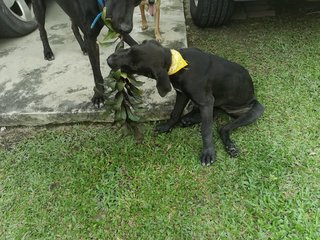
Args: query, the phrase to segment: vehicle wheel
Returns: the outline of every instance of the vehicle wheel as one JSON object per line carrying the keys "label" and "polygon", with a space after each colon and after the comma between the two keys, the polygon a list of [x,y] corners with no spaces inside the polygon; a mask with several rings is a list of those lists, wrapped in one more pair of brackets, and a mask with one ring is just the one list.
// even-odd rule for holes
{"label": "vehicle wheel", "polygon": [[209,27],[220,26],[225,23],[229,20],[233,12],[234,4],[233,0],[190,0],[190,10],[192,18],[195,24],[200,27]]}
{"label": "vehicle wheel", "polygon": [[0,37],[17,37],[25,35],[31,32],[38,27],[32,9],[31,0],[0,0]]}

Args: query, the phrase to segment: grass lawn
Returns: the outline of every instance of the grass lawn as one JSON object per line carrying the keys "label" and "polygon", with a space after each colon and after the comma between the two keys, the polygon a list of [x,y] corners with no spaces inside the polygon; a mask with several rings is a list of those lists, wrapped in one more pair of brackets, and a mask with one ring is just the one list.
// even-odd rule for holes
{"label": "grass lawn", "polygon": [[237,130],[232,136],[241,151],[241,157],[234,159],[228,157],[217,134],[217,128],[229,119],[219,115],[214,124],[214,138],[218,161],[209,167],[201,167],[199,159],[202,144],[198,126],[186,129],[175,128],[170,134],[158,135],[153,132],[154,123],[145,124],[145,141],[138,145],[131,137],[120,138],[119,133],[109,126],[97,125],[77,125],[48,128],[10,129],[2,133],[0,149],[0,239],[300,239],[320,239],[320,110],[320,14],[311,14],[297,18],[290,16],[234,22],[230,26],[217,29],[198,29],[189,22],[188,38],[189,44],[239,63],[246,67],[253,77],[258,99],[266,108],[264,116],[255,124]]}

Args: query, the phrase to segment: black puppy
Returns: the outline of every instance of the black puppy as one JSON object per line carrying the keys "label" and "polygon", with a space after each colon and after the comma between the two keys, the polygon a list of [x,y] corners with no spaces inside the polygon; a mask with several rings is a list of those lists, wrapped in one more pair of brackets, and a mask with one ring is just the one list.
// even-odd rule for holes
{"label": "black puppy", "polygon": [[162,47],[157,41],[144,41],[143,43],[117,52],[109,56],[107,60],[109,65],[113,69],[120,69],[125,72],[139,74],[156,79],[158,92],[163,98],[171,89],[171,83],[177,92],[176,101],[170,118],[166,123],[158,125],[156,130],[160,132],[169,132],[179,120],[182,113],[190,98],[199,109],[201,117],[202,125],[201,130],[204,147],[201,156],[201,164],[208,165],[215,161],[215,152],[212,140],[213,108],[220,108],[231,116],[236,119],[221,128],[220,133],[223,142],[228,153],[232,156],[236,156],[238,152],[233,142],[230,138],[231,131],[239,127],[252,123],[262,115],[264,108],[255,98],[252,80],[247,71],[241,66],[237,64],[193,48],[187,48],[177,51]]}
{"label": "black puppy", "polygon": [[[97,22],[94,28],[91,29],[91,25],[96,16],[100,13],[102,9],[99,5],[97,0],[55,0],[68,15],[72,22],[72,29],[77,40],[84,54],[88,54],[93,72],[95,84],[94,93],[92,100],[96,107],[100,107],[103,103],[104,100],[103,95],[104,92],[103,79],[100,69],[99,50],[97,43],[97,37],[104,25],[101,19]],[[113,28],[124,36],[124,40],[131,46],[137,43],[127,34],[131,32],[133,25],[132,21],[134,8],[136,6],[142,1],[140,0],[104,0],[106,7],[107,17],[112,19]],[[46,31],[44,27],[45,23],[45,11],[46,9],[45,0],[32,0],[34,13],[38,23],[41,38],[44,50],[44,58],[49,61],[54,59],[54,55],[49,44]],[[79,32],[79,27],[84,36],[83,40]]]}

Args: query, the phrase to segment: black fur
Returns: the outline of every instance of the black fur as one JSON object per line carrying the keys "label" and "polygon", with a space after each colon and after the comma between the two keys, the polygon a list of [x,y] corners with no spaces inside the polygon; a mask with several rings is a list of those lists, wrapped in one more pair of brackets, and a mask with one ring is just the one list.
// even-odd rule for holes
{"label": "black fur", "polygon": [[180,49],[179,52],[188,63],[187,67],[181,70],[174,75],[168,76],[168,71],[171,64],[171,54],[170,49],[162,47],[158,42],[151,40],[124,50],[115,53],[109,56],[107,60],[109,65],[112,69],[121,69],[126,72],[139,74],[156,79],[158,92],[161,96],[165,96],[171,89],[171,84],[175,88],[177,96],[174,108],[168,121],[155,127],[158,132],[168,132],[178,123],[184,109],[190,99],[195,104],[195,108],[185,117],[189,124],[197,123],[201,119],[202,124],[201,129],[203,144],[203,150],[201,156],[201,164],[208,165],[215,161],[215,152],[212,140],[213,111],[215,107],[221,109],[235,119],[235,120],[220,128],[220,135],[226,149],[230,156],[234,157],[238,155],[238,151],[230,137],[231,132],[237,128],[254,122],[263,114],[264,108],[255,98],[252,80],[247,70],[238,64],[226,60],[217,56],[203,52],[197,49],[191,48]]}

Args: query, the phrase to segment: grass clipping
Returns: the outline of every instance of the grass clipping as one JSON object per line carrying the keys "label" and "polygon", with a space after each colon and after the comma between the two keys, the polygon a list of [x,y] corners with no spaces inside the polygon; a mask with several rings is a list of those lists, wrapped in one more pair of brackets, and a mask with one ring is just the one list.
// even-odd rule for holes
{"label": "grass clipping", "polygon": [[[108,92],[105,104],[107,110],[106,113],[110,115],[110,114],[114,113],[114,125],[118,127],[122,134],[122,136],[133,135],[137,141],[143,141],[143,133],[141,125],[140,123],[143,110],[142,106],[142,91],[138,88],[143,85],[143,82],[136,80],[134,76],[123,72],[120,70],[115,71],[111,70],[105,80],[106,84],[111,91]],[[103,39],[99,44],[102,46],[109,46],[115,43],[121,36],[111,27],[111,19],[107,18],[106,17],[105,7],[102,14],[102,19],[109,30]],[[115,52],[125,48],[122,38],[119,43],[116,45]]]}

